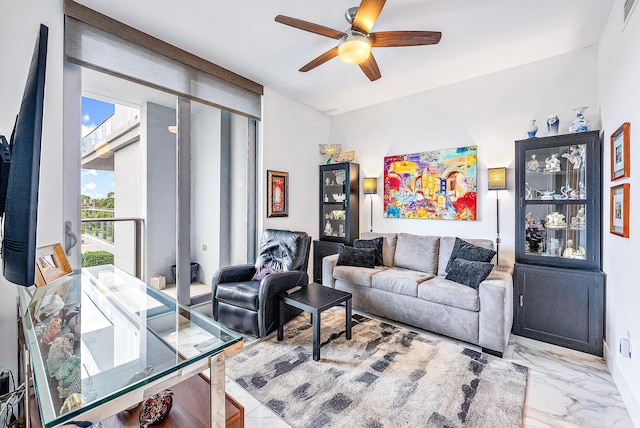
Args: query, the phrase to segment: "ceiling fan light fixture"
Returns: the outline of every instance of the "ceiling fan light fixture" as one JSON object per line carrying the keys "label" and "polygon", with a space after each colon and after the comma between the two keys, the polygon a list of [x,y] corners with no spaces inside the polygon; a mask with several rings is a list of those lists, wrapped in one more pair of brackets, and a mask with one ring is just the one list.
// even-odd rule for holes
{"label": "ceiling fan light fixture", "polygon": [[369,57],[371,49],[371,43],[368,37],[361,33],[355,31],[351,31],[350,34],[342,38],[338,46],[339,57],[343,62],[351,64],[359,64],[367,60]]}

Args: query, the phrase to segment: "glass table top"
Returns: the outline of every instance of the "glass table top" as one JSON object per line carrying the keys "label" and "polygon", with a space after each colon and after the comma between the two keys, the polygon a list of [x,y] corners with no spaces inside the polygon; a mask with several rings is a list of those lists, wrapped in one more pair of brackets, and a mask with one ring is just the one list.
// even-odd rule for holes
{"label": "glass table top", "polygon": [[147,384],[178,372],[183,368],[216,354],[241,341],[241,336],[222,326],[210,318],[179,304],[175,300],[112,265],[106,265],[82,269],[43,287],[19,288],[18,298],[26,341],[30,354],[42,420],[45,428],[54,427],[100,405]]}

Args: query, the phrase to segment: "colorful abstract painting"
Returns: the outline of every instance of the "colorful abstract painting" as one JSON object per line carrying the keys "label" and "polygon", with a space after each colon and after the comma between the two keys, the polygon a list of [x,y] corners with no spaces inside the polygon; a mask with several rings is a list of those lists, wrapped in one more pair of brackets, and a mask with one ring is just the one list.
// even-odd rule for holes
{"label": "colorful abstract painting", "polygon": [[410,154],[384,157],[384,216],[388,218],[407,218],[453,220],[476,220],[476,180],[477,146],[472,146]]}

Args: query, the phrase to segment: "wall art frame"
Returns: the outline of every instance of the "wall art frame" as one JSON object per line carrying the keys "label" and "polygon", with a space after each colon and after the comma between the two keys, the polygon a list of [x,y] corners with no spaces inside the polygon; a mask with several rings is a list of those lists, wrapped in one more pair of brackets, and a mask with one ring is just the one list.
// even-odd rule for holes
{"label": "wall art frame", "polygon": [[611,187],[610,196],[610,233],[626,238],[629,238],[629,204],[630,184],[626,183]]}
{"label": "wall art frame", "polygon": [[35,285],[38,287],[46,285],[58,279],[71,273],[72,269],[65,253],[60,243],[57,243],[37,248],[36,255],[36,268]]}
{"label": "wall art frame", "polygon": [[400,155],[388,156],[384,158],[384,199],[384,218],[399,218],[476,221],[477,146],[463,147]]}
{"label": "wall art frame", "polygon": [[611,144],[611,181],[622,179],[630,176],[630,122],[625,122],[610,136]]}
{"label": "wall art frame", "polygon": [[267,217],[288,217],[289,205],[288,191],[289,175],[287,172],[267,170]]}

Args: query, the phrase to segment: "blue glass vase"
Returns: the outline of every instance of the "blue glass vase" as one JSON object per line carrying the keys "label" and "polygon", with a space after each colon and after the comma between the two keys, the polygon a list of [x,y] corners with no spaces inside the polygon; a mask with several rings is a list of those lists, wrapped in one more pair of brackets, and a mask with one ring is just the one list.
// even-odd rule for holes
{"label": "blue glass vase", "polygon": [[591,125],[589,121],[584,118],[584,111],[589,107],[581,107],[573,109],[576,113],[576,119],[570,124],[569,131],[570,133],[574,133],[587,132],[591,130]]}
{"label": "blue glass vase", "polygon": [[535,137],[538,130],[538,126],[535,124],[536,120],[530,120],[527,129],[527,134],[529,138],[533,138]]}

